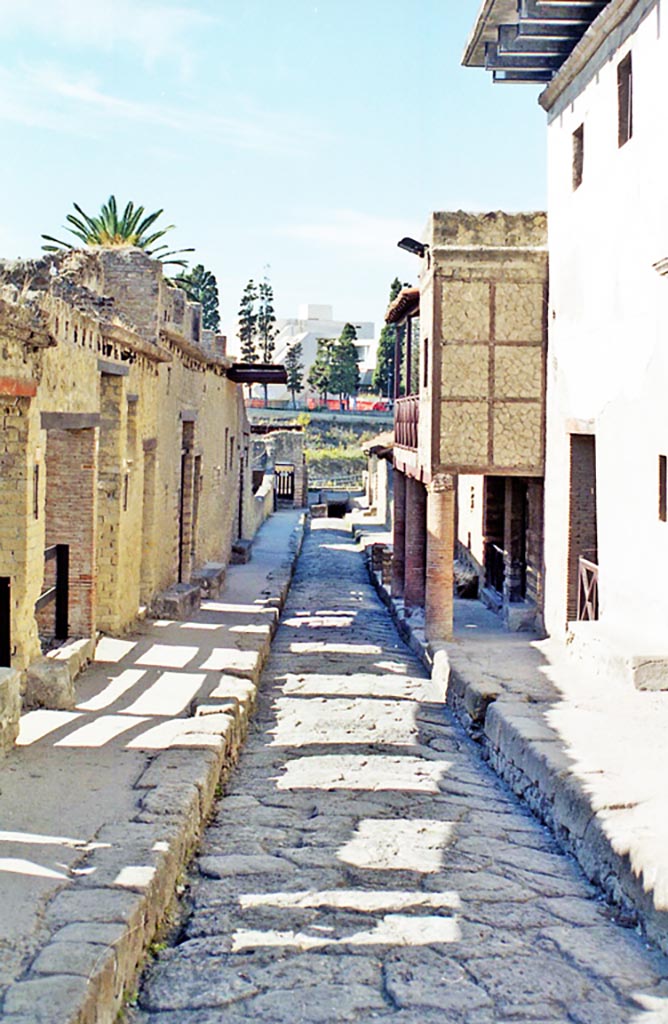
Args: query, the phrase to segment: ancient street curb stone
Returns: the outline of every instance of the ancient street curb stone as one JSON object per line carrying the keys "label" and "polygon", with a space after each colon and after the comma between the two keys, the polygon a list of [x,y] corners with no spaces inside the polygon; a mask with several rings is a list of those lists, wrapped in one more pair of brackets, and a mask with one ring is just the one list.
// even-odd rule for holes
{"label": "ancient street curb stone", "polygon": [[605,827],[605,808],[595,806],[582,784],[573,774],[571,761],[541,717],[541,704],[519,701],[516,695],[506,694],[497,683],[466,678],[465,668],[453,666],[447,643],[427,645],[422,630],[413,628],[404,613],[403,602],[393,600],[379,573],[373,569],[369,558],[368,567],[370,579],[382,601],[386,604],[401,635],[421,660],[445,700],[471,737],[481,745],[483,757],[542,822],[550,828],[562,849],[575,856],[587,878],[600,888],[611,902],[619,908],[621,918],[628,924],[639,923],[651,940],[668,954],[668,910],[656,910],[651,879],[646,892],[644,878],[634,872],[629,856],[616,851]]}
{"label": "ancient street curb stone", "polygon": [[17,670],[9,668],[0,668],[0,755],[11,749],[18,734],[21,705],[20,686],[20,675]]}
{"label": "ancient street curb stone", "polygon": [[194,734],[206,734],[212,745],[166,749],[157,754],[134,784],[141,801],[134,821],[105,825],[96,836],[96,848],[86,855],[81,866],[96,870],[77,879],[76,888],[61,890],[45,908],[45,918],[52,935],[37,953],[25,975],[7,988],[0,1009],[0,1017],[9,1024],[113,1024],[143,965],[147,949],[166,920],[180,877],[194,852],[212,806],[218,785],[233,767],[245,737],[259,679],[301,549],[308,524],[307,515],[302,515],[290,538],[285,560],[270,576],[262,598],[278,612],[268,617],[271,632],[261,639],[253,672],[220,677],[220,697],[230,691],[230,701],[188,721]]}

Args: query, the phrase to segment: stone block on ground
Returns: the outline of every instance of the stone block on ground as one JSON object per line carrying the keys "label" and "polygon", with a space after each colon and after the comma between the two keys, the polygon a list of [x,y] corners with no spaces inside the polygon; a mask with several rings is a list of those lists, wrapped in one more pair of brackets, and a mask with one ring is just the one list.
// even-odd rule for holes
{"label": "stone block on ground", "polygon": [[56,662],[66,664],[70,673],[70,676],[73,682],[94,656],[96,642],[94,637],[88,637],[69,641],[47,653],[46,657]]}
{"label": "stone block on ground", "polygon": [[208,562],[204,566],[192,573],[191,583],[199,586],[202,600],[218,598],[224,586],[226,574],[226,567],[224,563],[212,562]]}
{"label": "stone block on ground", "polygon": [[232,546],[230,562],[233,565],[245,564],[250,561],[252,552],[252,540],[244,539],[239,539],[233,542]]}
{"label": "stone block on ground", "polygon": [[68,710],[73,708],[75,703],[75,691],[68,664],[44,657],[33,663],[27,670],[25,690],[23,704],[25,710],[36,708],[44,708],[56,710]]}
{"label": "stone block on ground", "polygon": [[199,585],[183,583],[178,583],[159,594],[154,599],[151,606],[151,612],[157,618],[184,621],[190,619],[199,608],[201,598]]}

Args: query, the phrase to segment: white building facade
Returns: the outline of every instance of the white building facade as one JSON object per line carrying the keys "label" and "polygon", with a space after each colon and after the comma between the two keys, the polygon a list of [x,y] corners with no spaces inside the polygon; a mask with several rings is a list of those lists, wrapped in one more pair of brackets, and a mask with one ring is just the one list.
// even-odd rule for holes
{"label": "white building facade", "polygon": [[[320,304],[307,304],[299,306],[296,318],[278,318],[276,322],[277,332],[273,361],[278,364],[283,364],[290,349],[298,343],[302,346],[301,360],[304,366],[304,378],[305,390],[297,397],[302,406],[312,393],[306,384],[308,373],[316,358],[318,338],[338,339],[346,323],[351,323],[355,328],[357,336],[357,347],[361,378],[368,377],[375,367],[376,351],[375,328],[373,322],[350,320],[334,320],[333,306]],[[290,393],[284,386],[272,386],[270,397],[272,400],[285,401],[291,398]],[[261,389],[254,389],[254,397],[261,397]]]}
{"label": "white building facade", "polygon": [[[663,101],[668,96],[668,30],[659,0],[613,0],[580,4],[581,32],[569,56],[536,57],[528,50],[538,17],[523,19],[522,9],[548,11],[549,4],[526,5],[514,16],[507,4],[486,1],[467,49],[464,63],[480,64],[481,53],[496,78],[547,82],[540,99],[548,118],[550,288],[548,330],[544,559],[545,563],[544,617],[548,633],[569,636],[574,648],[629,676],[641,687],[668,687],[668,596],[663,569],[668,563],[667,481],[668,429],[668,190],[665,183],[668,129]],[[573,4],[553,5],[545,21],[554,40],[574,34],[578,16]],[[504,39],[515,52],[504,53]]]}

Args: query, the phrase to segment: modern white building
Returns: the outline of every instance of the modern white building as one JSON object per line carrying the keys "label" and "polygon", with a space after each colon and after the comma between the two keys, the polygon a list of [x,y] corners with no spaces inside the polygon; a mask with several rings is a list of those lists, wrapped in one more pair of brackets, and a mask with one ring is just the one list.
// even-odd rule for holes
{"label": "modern white building", "polygon": [[666,185],[668,134],[664,102],[668,97],[668,33],[659,0],[602,0],[552,4],[524,0],[519,6],[503,0],[485,0],[463,61],[470,66],[488,66],[496,79],[547,83],[539,99],[548,119],[550,289],[548,327],[545,499],[545,625],[551,634],[569,636],[573,647],[633,679],[637,686],[668,688],[668,594],[663,569],[668,563],[668,189]]}
{"label": "modern white building", "polygon": [[[369,376],[375,367],[376,349],[375,330],[374,323],[354,320],[334,320],[332,305],[307,304],[299,306],[296,318],[277,319],[276,325],[278,332],[276,339],[273,361],[278,364],[284,363],[288,350],[296,344],[301,343],[305,383],[309,370],[316,358],[318,338],[338,339],[346,323],[350,323],[355,327],[358,341],[357,346],[361,377]],[[270,398],[274,400],[286,400],[291,397],[290,392],[282,386],[272,386]],[[302,404],[311,393],[307,388],[298,398]],[[252,394],[260,399],[262,393],[261,389],[256,388]]]}

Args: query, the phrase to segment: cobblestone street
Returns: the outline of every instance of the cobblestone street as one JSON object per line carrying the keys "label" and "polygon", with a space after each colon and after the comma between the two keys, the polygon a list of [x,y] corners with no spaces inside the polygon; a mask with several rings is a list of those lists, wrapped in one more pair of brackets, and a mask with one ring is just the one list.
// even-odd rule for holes
{"label": "cobblestone street", "polygon": [[133,1021],[137,1024],[282,1024],[389,1021],[398,1024],[495,1024],[513,1021],[568,1021],[580,1024],[658,1024],[668,1021],[668,963],[633,931],[619,927],[575,865],[480,760],[478,751],[451,717],[420,665],[401,641],[368,580],[364,564],[351,539],[335,520],[313,521],[262,680],[258,705],[246,746],[193,866],[190,911],[176,945],[160,953],[145,975]]}

